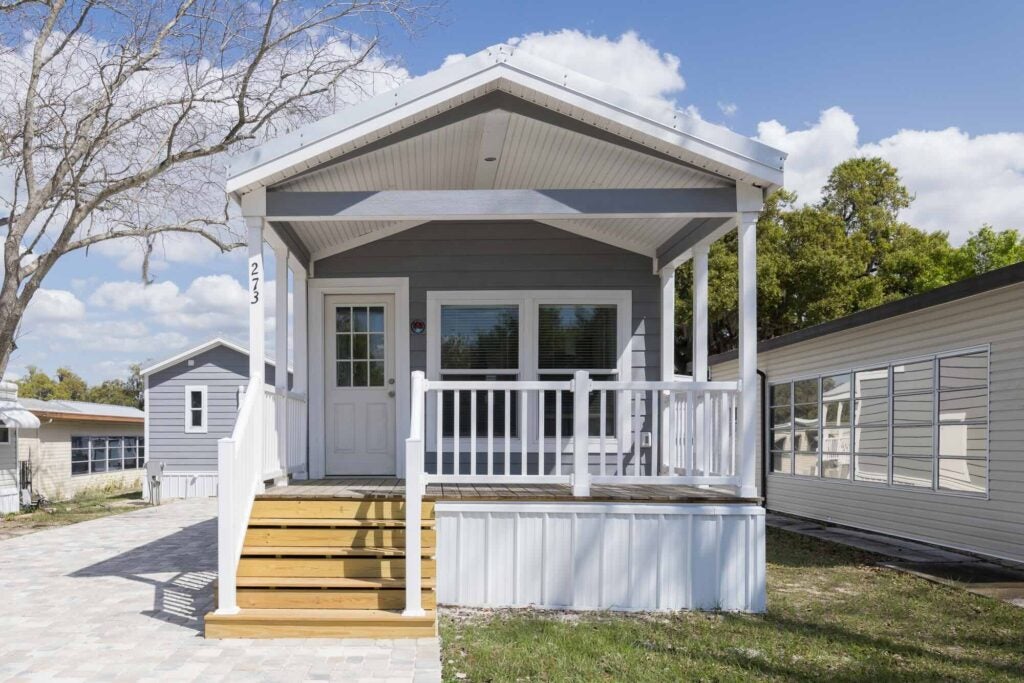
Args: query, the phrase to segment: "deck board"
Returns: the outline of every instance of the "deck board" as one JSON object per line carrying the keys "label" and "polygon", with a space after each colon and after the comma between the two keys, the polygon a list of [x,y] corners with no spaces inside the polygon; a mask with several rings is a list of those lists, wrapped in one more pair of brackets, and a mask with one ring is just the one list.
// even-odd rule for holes
{"label": "deck board", "polygon": [[[725,490],[699,488],[694,486],[642,484],[616,485],[592,485],[590,496],[585,498],[573,497],[571,486],[559,484],[508,485],[456,484],[447,483],[428,485],[424,501],[439,501],[549,502],[556,501],[595,502],[759,504],[761,499],[739,497]],[[287,486],[270,487],[256,497],[262,499],[390,499],[404,497],[404,479],[338,477],[315,480],[293,481]]]}

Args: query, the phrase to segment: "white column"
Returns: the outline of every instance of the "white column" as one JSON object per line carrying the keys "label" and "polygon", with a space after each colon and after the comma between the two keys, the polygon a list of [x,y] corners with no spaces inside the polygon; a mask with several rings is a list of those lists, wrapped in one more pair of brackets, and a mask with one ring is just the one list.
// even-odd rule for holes
{"label": "white column", "polygon": [[741,386],[737,448],[741,482],[741,496],[756,496],[756,460],[758,425],[758,402],[759,394],[757,368],[757,301],[756,224],[759,214],[755,212],[740,213],[738,231],[739,253],[738,265],[739,273],[739,370]]}
{"label": "white column", "polygon": [[[693,249],[693,277],[691,333],[692,337],[692,374],[694,382],[707,382],[708,375],[708,245],[700,245]],[[693,395],[694,402],[694,444],[695,462],[706,476],[713,472],[711,446],[711,438],[710,407],[707,394]]]}
{"label": "white column", "polygon": [[587,371],[579,370],[574,373],[573,388],[573,415],[574,443],[573,466],[573,481],[572,488],[574,497],[588,497],[590,493],[589,450],[589,407],[590,379]]}
{"label": "white column", "polygon": [[288,250],[282,245],[274,248],[276,272],[275,281],[275,389],[286,392],[288,388],[288,272]]}
{"label": "white column", "polygon": [[675,372],[675,286],[676,280],[675,267],[667,267],[660,270],[661,293],[661,381],[673,381]]}
{"label": "white column", "polygon": [[692,307],[693,315],[692,319],[693,377],[694,381],[708,381],[708,258],[709,248],[705,244],[693,248],[693,295]]}
{"label": "white column", "polygon": [[248,261],[249,317],[249,370],[250,382],[258,380],[257,386],[263,383],[264,377],[265,339],[265,309],[264,286],[265,272],[263,258],[263,242],[264,218],[247,216],[245,219],[248,230]]}
{"label": "white column", "polygon": [[294,373],[293,388],[296,393],[306,394],[308,389],[307,334],[307,274],[305,269],[292,255],[293,291],[293,321]]}

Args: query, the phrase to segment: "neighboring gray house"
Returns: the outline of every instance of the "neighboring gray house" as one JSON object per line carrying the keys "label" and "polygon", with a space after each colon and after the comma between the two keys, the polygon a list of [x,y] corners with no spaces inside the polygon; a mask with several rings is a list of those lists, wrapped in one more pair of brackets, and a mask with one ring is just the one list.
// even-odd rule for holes
{"label": "neighboring gray house", "polygon": [[[767,469],[763,493],[770,510],[931,543],[1024,563],[1024,267],[1018,264],[760,343],[757,366],[767,377],[764,436],[758,470]],[[728,380],[736,376],[735,352],[711,358],[714,380]]]}
{"label": "neighboring gray house", "polygon": [[[165,466],[161,493],[164,498],[213,496],[217,494],[217,440],[231,436],[242,395],[249,378],[249,358],[247,348],[222,338],[216,338],[142,370],[145,383],[145,430],[149,459],[163,462]],[[275,365],[268,361],[265,368],[265,379],[272,387],[275,377]]]}

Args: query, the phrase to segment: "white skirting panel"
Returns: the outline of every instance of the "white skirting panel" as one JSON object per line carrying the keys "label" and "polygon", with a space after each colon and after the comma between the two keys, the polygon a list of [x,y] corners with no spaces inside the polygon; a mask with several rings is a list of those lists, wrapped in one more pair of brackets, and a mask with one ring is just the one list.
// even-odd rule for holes
{"label": "white skirting panel", "polygon": [[8,514],[20,512],[20,498],[18,489],[14,488],[8,488],[0,490],[0,514]]}
{"label": "white skirting panel", "polygon": [[[217,493],[217,479],[218,475],[217,471],[191,472],[175,471],[169,472],[165,471],[161,477],[161,499],[207,497],[215,497]],[[148,496],[148,482],[144,482],[143,489],[144,496]]]}
{"label": "white skirting panel", "polygon": [[690,609],[762,612],[765,608],[765,510],[755,505],[646,504],[634,503],[526,503],[438,502],[435,508],[437,528],[437,598],[441,604],[477,607],[527,607],[645,611]]}

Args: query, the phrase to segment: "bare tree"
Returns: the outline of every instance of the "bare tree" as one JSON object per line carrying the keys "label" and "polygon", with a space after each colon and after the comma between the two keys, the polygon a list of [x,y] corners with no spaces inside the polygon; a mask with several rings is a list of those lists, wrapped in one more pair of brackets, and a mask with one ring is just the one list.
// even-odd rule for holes
{"label": "bare tree", "polygon": [[223,152],[255,143],[322,115],[376,87],[392,70],[378,49],[380,32],[390,26],[412,31],[432,15],[433,0],[248,0],[0,0],[0,181],[6,175],[13,179],[13,193],[4,193],[0,182],[0,226],[6,229],[0,297],[0,376],[6,369],[26,307],[60,257],[108,240],[136,239],[144,253],[143,277],[148,279],[149,256],[167,234],[195,235],[226,251],[242,245],[223,193]]}

